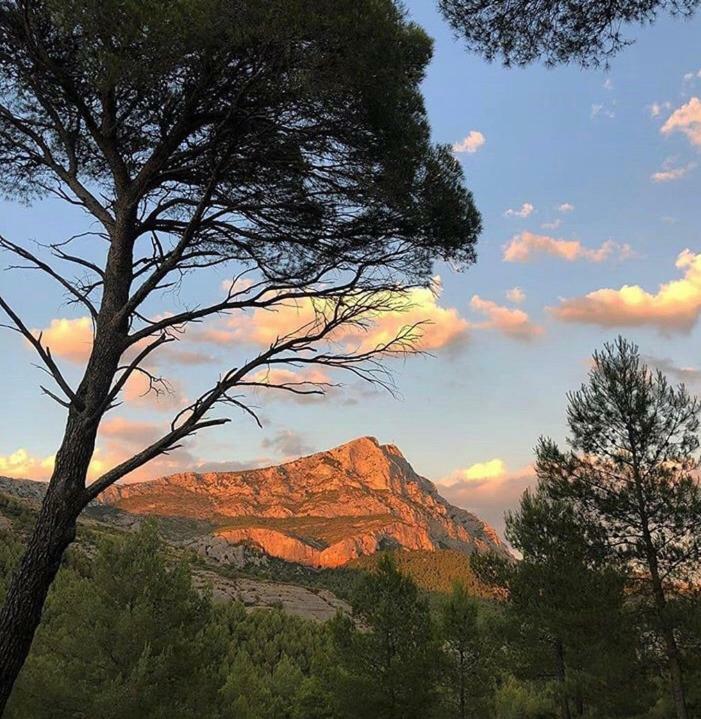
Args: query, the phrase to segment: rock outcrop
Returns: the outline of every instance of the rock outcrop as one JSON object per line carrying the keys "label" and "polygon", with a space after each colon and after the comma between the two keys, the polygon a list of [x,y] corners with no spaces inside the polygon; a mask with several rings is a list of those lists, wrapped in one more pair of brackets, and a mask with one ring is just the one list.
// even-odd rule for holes
{"label": "rock outcrop", "polygon": [[432,482],[417,474],[395,446],[379,444],[375,438],[363,437],[336,448],[273,467],[236,472],[182,473],[146,482],[113,486],[102,495],[100,502],[133,514],[184,518],[208,523],[219,545],[252,544],[271,556],[316,567],[338,567],[358,557],[391,547],[419,550],[449,548],[465,553],[489,551],[509,553],[491,527],[469,512],[454,506],[441,497]]}

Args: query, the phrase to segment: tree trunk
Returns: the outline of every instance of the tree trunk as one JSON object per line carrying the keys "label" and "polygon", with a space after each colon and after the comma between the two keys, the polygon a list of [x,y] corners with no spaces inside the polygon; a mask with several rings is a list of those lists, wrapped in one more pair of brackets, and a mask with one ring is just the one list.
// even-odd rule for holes
{"label": "tree trunk", "polygon": [[650,567],[654,600],[660,629],[664,643],[666,656],[669,669],[672,694],[677,719],[688,719],[680,654],[673,628],[670,624],[667,617],[667,602],[655,558]]}
{"label": "tree trunk", "polygon": [[559,685],[560,701],[560,719],[571,719],[571,715],[566,685],[566,669],[564,653],[564,647],[562,641],[556,639],[555,646],[556,672]]}
{"label": "tree trunk", "polygon": [[14,684],[29,653],[35,632],[40,622],[43,607],[49,588],[57,573],[65,550],[75,537],[76,519],[80,509],[69,505],[60,494],[61,482],[56,482],[47,492],[38,519],[28,543],[25,553],[12,577],[0,616],[0,717],[3,714]]}
{"label": "tree trunk", "polygon": [[667,611],[667,600],[660,574],[657,551],[650,530],[650,526],[642,486],[636,464],[635,473],[637,498],[646,557],[649,571],[654,604],[660,631],[665,645],[665,652],[669,668],[671,688],[677,719],[688,719],[680,655],[673,628],[670,624]]}
{"label": "tree trunk", "polygon": [[0,613],[0,717],[3,714],[13,686],[29,653],[33,638],[41,619],[42,610],[49,589],[58,571],[65,550],[74,539],[77,518],[87,502],[85,490],[89,466],[94,452],[96,436],[110,390],[125,346],[124,342],[128,332],[127,317],[116,323],[115,318],[128,300],[132,276],[132,251],[136,217],[133,206],[118,215],[105,269],[103,294],[91,354],[76,394],[79,402],[71,405],[61,447],[57,453],[54,470],[35,526],[19,566],[12,577],[4,605]]}

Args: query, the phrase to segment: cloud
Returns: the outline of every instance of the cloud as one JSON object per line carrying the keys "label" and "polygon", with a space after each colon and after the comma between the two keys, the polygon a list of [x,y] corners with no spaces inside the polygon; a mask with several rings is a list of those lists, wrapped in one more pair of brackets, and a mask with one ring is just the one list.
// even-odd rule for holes
{"label": "cloud", "polygon": [[526,295],[524,291],[519,287],[515,287],[507,290],[506,295],[507,299],[515,304],[519,304],[525,301]]}
{"label": "cloud", "polygon": [[614,84],[612,79],[610,78],[606,78],[602,86],[605,89],[610,91],[614,89]]}
{"label": "cloud", "polygon": [[527,218],[533,213],[534,209],[534,205],[528,202],[524,202],[520,208],[516,210],[510,208],[506,210],[504,214],[508,217],[512,217]]}
{"label": "cloud", "polygon": [[557,208],[560,213],[569,213],[575,210],[575,206],[569,202],[565,202],[561,204]]}
{"label": "cloud", "polygon": [[487,320],[476,327],[487,329],[494,329],[514,339],[529,341],[543,333],[543,328],[531,322],[527,313],[521,310],[501,306],[492,301],[483,299],[478,295],[471,297],[470,305],[473,310],[486,316]]}
{"label": "cloud", "polygon": [[660,116],[663,111],[667,111],[671,109],[671,102],[667,101],[662,102],[654,102],[649,105],[648,108],[651,118],[656,118]]}
{"label": "cloud", "polygon": [[181,384],[177,381],[167,379],[157,382],[152,386],[148,376],[140,372],[134,372],[125,383],[122,393],[123,399],[130,405],[135,407],[152,409],[158,411],[169,412],[182,408],[188,404],[187,396]]}
{"label": "cloud", "polygon": [[131,445],[146,446],[157,440],[161,435],[163,431],[155,423],[145,421],[133,420],[120,416],[116,416],[104,420],[101,424],[99,432],[101,437]]}
{"label": "cloud", "polygon": [[652,326],[665,333],[676,332],[689,332],[695,325],[701,313],[701,255],[686,249],[677,256],[675,266],[684,273],[682,278],[660,284],[656,293],[648,292],[638,285],[625,285],[617,289],[606,288],[593,291],[582,297],[561,300],[560,306],[549,309],[559,319],[566,322],[592,324],[607,327],[636,326]]}
{"label": "cloud", "polygon": [[314,448],[298,433],[292,430],[281,430],[271,437],[265,437],[260,445],[265,449],[271,449],[286,458],[295,458],[313,452]]}
{"label": "cloud", "polygon": [[536,484],[535,474],[531,466],[510,474],[505,464],[499,458],[474,465],[465,469],[455,471],[437,483],[439,492],[451,502],[472,512],[490,524],[503,536],[505,527],[504,516],[506,511],[517,507],[524,490]]}
{"label": "cloud", "polygon": [[656,172],[651,175],[651,181],[658,183],[665,183],[681,179],[691,172],[696,166],[696,162],[691,162],[683,166],[674,167],[665,162],[662,170]]}
{"label": "cloud", "polygon": [[687,136],[690,142],[697,147],[701,147],[701,100],[697,97],[692,97],[687,103],[681,106],[674,111],[661,127],[660,132],[663,134],[668,135],[674,132],[680,132]]}
{"label": "cloud", "polygon": [[615,112],[613,108],[616,102],[612,102],[610,106],[605,103],[592,104],[591,109],[590,115],[592,119],[596,118],[600,116],[605,117],[611,119],[615,117]]}
{"label": "cloud", "polygon": [[451,486],[460,482],[490,479],[503,476],[506,472],[506,464],[502,459],[498,458],[476,463],[464,469],[456,470],[438,482],[443,486]]}
{"label": "cloud", "polygon": [[0,476],[6,476],[15,478],[41,480],[49,477],[53,469],[55,456],[51,455],[42,458],[33,456],[24,448],[20,448],[11,454],[4,456],[0,455]]}
{"label": "cloud", "polygon": [[557,229],[561,226],[562,222],[562,218],[557,218],[552,221],[542,223],[541,228],[549,230],[553,230]]}
{"label": "cloud", "polygon": [[33,329],[32,333],[36,338],[41,334],[42,345],[49,348],[53,356],[77,363],[84,363],[88,358],[92,349],[93,337],[93,326],[90,318],[86,316],[73,319],[60,318],[52,319],[48,327],[43,329]]}
{"label": "cloud", "polygon": [[514,236],[510,242],[504,246],[503,260],[507,262],[527,262],[539,255],[549,255],[570,262],[581,260],[597,263],[603,262],[613,256],[619,259],[626,259],[632,256],[632,250],[628,244],[620,245],[610,240],[605,242],[599,248],[587,248],[578,240],[570,240],[558,239],[551,236],[535,234],[528,230]]}
{"label": "cloud", "polygon": [[669,358],[659,358],[651,356],[643,356],[643,360],[650,366],[658,369],[666,375],[673,378],[676,381],[688,384],[697,384],[701,383],[701,367],[681,367]]}
{"label": "cloud", "polygon": [[453,144],[452,149],[454,153],[464,153],[475,154],[486,142],[486,137],[479,131],[475,130],[471,130],[464,139]]}
{"label": "cloud", "polygon": [[[341,328],[332,339],[352,349],[371,350],[394,339],[403,329],[424,322],[418,330],[420,337],[416,343],[416,348],[425,351],[433,351],[458,345],[466,340],[470,323],[460,315],[457,309],[440,306],[439,301],[442,289],[440,277],[435,277],[432,288],[415,288],[409,291],[406,296],[397,298],[395,309],[367,316],[367,328],[348,327]],[[274,311],[259,309],[248,315],[241,314],[230,319],[226,329],[210,331],[205,338],[209,341],[224,344],[236,341],[242,341],[267,348],[279,338],[304,332],[304,328],[315,321],[315,312],[322,308],[310,300],[281,305]]]}

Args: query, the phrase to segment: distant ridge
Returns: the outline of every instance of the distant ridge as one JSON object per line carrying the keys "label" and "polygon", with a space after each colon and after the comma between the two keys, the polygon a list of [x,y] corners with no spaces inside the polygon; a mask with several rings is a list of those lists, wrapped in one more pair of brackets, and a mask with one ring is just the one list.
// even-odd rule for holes
{"label": "distant ridge", "polygon": [[432,482],[416,473],[397,447],[381,444],[373,437],[361,437],[328,451],[320,452],[277,466],[233,472],[181,473],[145,482],[113,486],[101,495],[99,502],[133,514],[184,518],[209,524],[212,542],[208,550],[221,552],[223,547],[241,544],[254,545],[270,556],[315,567],[336,567],[383,549],[434,550],[445,548],[467,554],[490,551],[509,555],[493,528],[468,511],[456,507],[440,496]]}

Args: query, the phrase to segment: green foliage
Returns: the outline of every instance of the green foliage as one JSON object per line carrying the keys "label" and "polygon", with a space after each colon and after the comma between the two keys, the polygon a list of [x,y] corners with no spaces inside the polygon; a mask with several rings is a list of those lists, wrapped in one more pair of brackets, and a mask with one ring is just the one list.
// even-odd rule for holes
{"label": "green foliage", "polygon": [[524,493],[519,508],[507,516],[507,535],[514,547],[522,553],[522,562],[504,567],[501,575],[507,578],[509,625],[512,668],[522,678],[541,679],[541,686],[563,706],[585,708],[607,716],[633,716],[643,709],[649,693],[638,657],[639,648],[626,599],[626,578],[606,562],[606,551],[598,536],[581,524],[571,504],[550,498],[545,491],[546,479],[542,477],[537,491]]}
{"label": "green foliage", "polygon": [[435,703],[436,668],[439,655],[427,602],[419,596],[416,585],[398,570],[391,556],[386,554],[380,561],[377,572],[367,576],[353,599],[353,616],[358,626],[349,617],[338,617],[334,627],[334,642],[338,658],[337,682],[341,717],[372,717],[380,719],[419,719],[426,716]]}
{"label": "green foliage", "polygon": [[443,674],[443,700],[449,715],[462,719],[474,715],[477,710],[485,711],[484,700],[489,695],[492,688],[493,669],[488,642],[486,642],[479,625],[479,604],[460,583],[455,583],[449,597],[444,600],[439,616],[439,634],[445,656]]}
{"label": "green foliage", "polygon": [[495,719],[553,719],[557,716],[556,705],[548,691],[544,691],[542,686],[520,681],[512,677],[508,677],[504,683],[497,689],[494,700],[495,712]]}
{"label": "green foliage", "polygon": [[425,591],[446,594],[450,593],[455,583],[459,583],[473,596],[485,597],[490,596],[489,587],[479,581],[471,567],[473,559],[460,552],[448,549],[437,550],[391,550],[373,555],[365,555],[354,560],[345,566],[373,572],[385,554],[390,554],[399,570],[412,578],[419,588]]}
{"label": "green foliage", "polygon": [[698,476],[699,420],[701,401],[690,395],[684,385],[672,387],[661,372],[654,372],[642,362],[637,346],[621,338],[594,355],[588,382],[569,396],[568,418],[572,451],[562,452],[552,440],[541,440],[537,450],[537,469],[542,493],[570,508],[591,555],[600,557],[624,574],[634,594],[641,636],[649,635],[646,651],[665,660],[678,719],[687,719],[683,662],[683,627],[674,611],[675,597],[687,597],[699,578],[701,567],[701,487]]}
{"label": "green foliage", "polygon": [[548,65],[575,62],[585,67],[605,63],[631,42],[623,32],[623,28],[633,24],[644,25],[652,23],[660,14],[693,15],[699,4],[699,0],[598,0],[594,2],[579,0],[542,0],[535,5],[524,0],[505,2],[501,0],[439,0],[439,8],[456,33],[464,38],[469,49],[480,53],[490,60],[501,58],[506,65],[524,65],[542,58]]}
{"label": "green foliage", "polygon": [[108,719],[125,719],[136,716],[154,719],[188,717],[210,706],[217,689],[217,674],[211,672],[211,665],[222,648],[212,628],[210,602],[192,587],[188,568],[182,564],[168,566],[163,557],[160,543],[153,528],[148,525],[138,533],[117,541],[104,541],[92,561],[74,566],[61,573],[53,590],[29,659],[21,675],[8,712],[9,717],[99,716]]}

